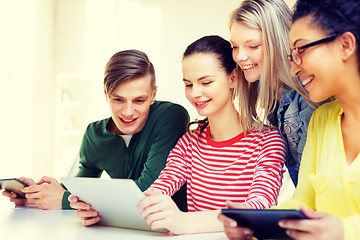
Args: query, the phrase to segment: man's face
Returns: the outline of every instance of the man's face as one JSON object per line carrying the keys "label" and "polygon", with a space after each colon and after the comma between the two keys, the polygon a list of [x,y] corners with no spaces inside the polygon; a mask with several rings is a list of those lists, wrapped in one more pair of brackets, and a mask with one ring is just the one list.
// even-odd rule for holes
{"label": "man's face", "polygon": [[111,114],[112,119],[115,124],[110,130],[112,132],[119,135],[132,135],[137,133],[142,130],[147,120],[150,108],[150,106],[154,103],[156,92],[151,85],[151,78],[150,74],[143,77],[125,82],[120,84],[114,91],[110,97],[105,91],[109,103]]}

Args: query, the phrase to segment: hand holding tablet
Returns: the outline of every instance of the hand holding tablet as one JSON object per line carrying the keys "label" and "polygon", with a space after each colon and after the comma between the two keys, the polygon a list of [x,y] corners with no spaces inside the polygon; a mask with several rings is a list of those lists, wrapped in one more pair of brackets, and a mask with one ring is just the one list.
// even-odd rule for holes
{"label": "hand holding tablet", "polygon": [[109,226],[143,230],[149,231],[166,232],[166,229],[153,230],[141,217],[141,213],[135,209],[137,204],[143,199],[144,195],[132,179],[106,179],[77,177],[62,177],[61,179],[65,186],[68,188],[72,195],[78,197],[79,200],[91,206],[91,208],[97,212],[100,219],[99,224]]}
{"label": "hand holding tablet", "polygon": [[25,198],[25,194],[20,190],[24,187],[26,187],[29,185],[15,178],[9,178],[7,179],[0,179],[0,185],[1,189],[4,189],[5,191],[12,192],[16,193],[18,198]]}
{"label": "hand holding tablet", "polygon": [[238,226],[246,227],[252,229],[254,232],[254,236],[259,239],[291,239],[285,234],[286,229],[281,228],[278,224],[279,221],[283,219],[307,219],[307,217],[301,212],[297,210],[264,209],[262,210],[253,209],[222,209],[222,213],[228,217],[233,219],[237,221]]}

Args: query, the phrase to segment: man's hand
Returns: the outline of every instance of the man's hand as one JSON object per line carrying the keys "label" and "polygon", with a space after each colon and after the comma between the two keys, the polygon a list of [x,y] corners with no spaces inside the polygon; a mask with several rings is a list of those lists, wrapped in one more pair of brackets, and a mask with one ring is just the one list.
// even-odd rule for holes
{"label": "man's hand", "polygon": [[[15,206],[22,206],[27,204],[27,199],[25,198],[18,198],[16,193],[9,192],[7,191],[3,191],[2,195],[9,198],[11,202],[15,203]],[[33,185],[37,185],[36,184],[34,180],[30,178],[21,177],[17,179],[19,180],[29,185],[29,186]]]}
{"label": "man's hand", "polygon": [[74,214],[78,217],[81,218],[83,226],[90,226],[95,224],[99,222],[100,220],[100,218],[97,211],[92,210],[90,205],[84,202],[80,201],[79,201],[78,197],[71,195],[70,195],[68,199],[72,208],[77,209],[76,213]]}
{"label": "man's hand", "polygon": [[27,204],[35,204],[38,208],[43,209],[62,209],[62,200],[65,189],[60,185],[56,179],[44,176],[36,185],[32,185],[28,187],[23,188],[22,191],[24,192],[27,199]]}

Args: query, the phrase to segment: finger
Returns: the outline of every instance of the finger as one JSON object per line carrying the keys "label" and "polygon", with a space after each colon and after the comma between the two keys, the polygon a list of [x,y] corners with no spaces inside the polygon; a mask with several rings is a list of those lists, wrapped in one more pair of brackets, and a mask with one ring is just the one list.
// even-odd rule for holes
{"label": "finger", "polygon": [[70,202],[71,202],[75,203],[79,201],[79,198],[78,197],[73,195],[69,195],[68,200]]}
{"label": "finger", "polygon": [[12,202],[17,206],[25,205],[27,202],[27,200],[26,199],[18,198],[10,198],[10,202]]}
{"label": "finger", "polygon": [[78,210],[75,212],[75,216],[79,217],[80,218],[93,218],[98,216],[98,212],[93,210]]}
{"label": "finger", "polygon": [[29,192],[25,194],[25,197],[28,199],[44,199],[46,197],[46,193],[45,192],[41,192],[42,191],[38,192],[30,192],[29,194]]}
{"label": "finger", "polygon": [[293,239],[313,239],[311,235],[311,233],[307,232],[294,230],[288,229],[287,231],[286,229],[286,234]]}
{"label": "finger", "polygon": [[145,207],[142,212],[141,215],[143,219],[146,219],[149,215],[167,210],[176,210],[175,208],[176,206],[171,198],[166,198],[166,197],[162,195],[162,197],[159,202],[158,199],[155,199],[155,203]]}
{"label": "finger", "polygon": [[25,193],[36,193],[42,191],[44,187],[42,186],[44,185],[33,185],[26,187],[22,188],[22,190],[21,191]]}
{"label": "finger", "polygon": [[301,212],[305,214],[308,218],[313,219],[320,219],[324,217],[324,213],[318,212],[305,207],[306,206],[301,206],[300,209]]}
{"label": "finger", "polygon": [[228,217],[223,214],[220,214],[219,213],[218,218],[223,224],[225,233],[229,239],[252,239],[253,233],[253,232],[251,229],[243,227],[238,227],[236,221]]}
{"label": "finger", "polygon": [[160,194],[155,194],[153,195],[145,197],[143,200],[142,199],[136,207],[136,210],[139,210],[144,209],[155,204],[157,204],[162,201],[163,201],[164,197],[164,195]]}
{"label": "finger", "polygon": [[237,227],[237,222],[234,220],[228,217],[223,214],[219,214],[218,216],[218,220],[222,222],[224,226],[225,228],[225,226],[232,227]]}
{"label": "finger", "polygon": [[150,196],[155,195],[162,194],[160,191],[152,189],[149,189],[145,191],[144,194],[146,196]]}
{"label": "finger", "polygon": [[2,193],[3,196],[11,198],[17,198],[17,194],[12,192],[4,191]]}
{"label": "finger", "polygon": [[142,213],[141,211],[141,215],[142,219],[147,219],[151,214],[155,214],[155,213],[163,211],[165,209],[161,206],[160,202],[159,204],[148,206],[150,207],[143,208]]}
{"label": "finger", "polygon": [[146,217],[146,221],[149,226],[153,226],[151,225],[155,222],[164,220],[168,222],[167,227],[172,219],[171,214],[168,209],[163,211],[155,212],[150,214]]}
{"label": "finger", "polygon": [[232,240],[239,239],[249,240],[253,239],[253,233],[251,230],[238,227],[234,228],[224,228],[225,233],[228,238],[228,239]]}
{"label": "finger", "polygon": [[34,180],[30,178],[21,177],[17,179],[29,185],[36,185],[36,184]]}
{"label": "finger", "polygon": [[47,183],[49,184],[54,183],[58,183],[56,179],[50,177],[44,176],[43,176],[39,182],[36,184],[40,184]]}
{"label": "finger", "polygon": [[234,202],[227,200],[229,201],[226,201],[227,208],[242,209],[250,209],[252,208],[248,206],[243,204],[238,203],[234,203]]}
{"label": "finger", "polygon": [[40,199],[36,198],[32,198],[28,199],[27,197],[26,202],[28,204],[33,204],[38,206],[38,208],[40,204],[41,205],[43,201]]}
{"label": "finger", "polygon": [[285,219],[278,222],[279,226],[283,228],[297,231],[308,232],[312,232],[314,228],[314,219],[320,219],[324,217],[324,213],[317,212],[313,210],[309,209],[305,207],[301,207],[300,209],[309,219],[298,220],[294,219]]}
{"label": "finger", "polygon": [[97,217],[91,218],[82,218],[82,224],[87,227],[95,224],[99,222],[101,219],[98,215]]}
{"label": "finger", "polygon": [[229,200],[227,200],[226,203],[227,208],[237,208],[237,205],[233,202]]}
{"label": "finger", "polygon": [[157,219],[151,222],[152,223],[147,222],[148,224],[151,228],[151,229],[155,230],[160,229],[165,229],[169,231],[170,231],[169,226],[169,224],[167,220],[165,219]]}
{"label": "finger", "polygon": [[91,205],[88,204],[80,201],[78,202],[70,202],[70,206],[75,209],[82,210],[89,210],[91,209]]}
{"label": "finger", "polygon": [[290,230],[292,230],[304,232],[310,232],[314,229],[314,225],[313,220],[292,220],[288,219],[286,220],[282,220],[278,223],[280,227]]}

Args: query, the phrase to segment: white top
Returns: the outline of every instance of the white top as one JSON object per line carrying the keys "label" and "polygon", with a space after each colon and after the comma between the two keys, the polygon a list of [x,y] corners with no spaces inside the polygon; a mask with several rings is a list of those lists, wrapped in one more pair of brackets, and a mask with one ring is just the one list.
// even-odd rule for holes
{"label": "white top", "polygon": [[126,145],[126,147],[128,147],[131,139],[133,135],[120,135],[123,139]]}

